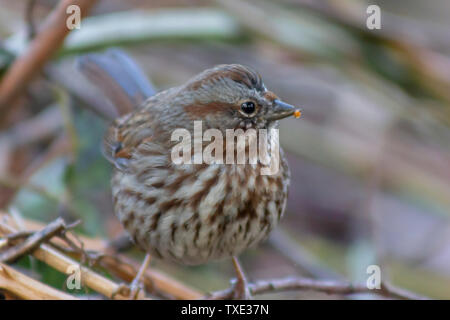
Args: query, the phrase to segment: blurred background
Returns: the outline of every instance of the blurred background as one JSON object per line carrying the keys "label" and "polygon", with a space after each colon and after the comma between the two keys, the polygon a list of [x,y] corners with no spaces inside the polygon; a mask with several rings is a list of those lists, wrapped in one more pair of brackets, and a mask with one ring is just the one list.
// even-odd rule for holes
{"label": "blurred background", "polygon": [[[73,65],[77,55],[119,46],[133,57],[160,90],[181,84],[197,73],[216,64],[237,63],[248,65],[259,71],[267,87],[286,101],[303,109],[302,120],[283,120],[280,131],[281,143],[287,153],[292,175],[287,212],[281,224],[265,243],[244,253],[241,259],[250,281],[296,275],[325,279],[343,279],[364,283],[368,277],[367,266],[380,265],[382,279],[409,290],[433,298],[450,299],[450,19],[450,2],[446,0],[421,1],[307,0],[218,0],[214,1],[188,0],[99,0],[79,29],[71,32],[58,52],[7,111],[0,112],[0,209],[47,223],[60,215],[70,221],[81,219],[84,223],[76,230],[86,235],[107,240],[116,238],[123,230],[113,213],[109,184],[111,168],[100,152],[100,141],[108,123],[96,114],[108,106],[101,95],[76,73]],[[5,74],[15,57],[25,51],[27,43],[57,3],[53,0],[19,1],[0,0],[0,77]],[[234,271],[229,260],[195,267],[187,267],[154,260],[151,265],[202,291],[227,288]],[[61,288],[65,276],[39,262],[24,258],[15,264],[55,288]],[[257,297],[282,299],[343,298],[305,291],[265,295]],[[369,30],[366,25],[368,4],[378,4],[381,9],[381,30]],[[140,259],[143,254],[134,248],[128,254]],[[359,295],[352,298],[377,298],[370,295]]]}

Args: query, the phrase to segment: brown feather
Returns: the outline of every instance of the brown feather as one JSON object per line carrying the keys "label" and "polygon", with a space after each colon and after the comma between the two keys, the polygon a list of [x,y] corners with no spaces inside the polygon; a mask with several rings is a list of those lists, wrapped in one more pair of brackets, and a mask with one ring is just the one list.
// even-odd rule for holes
{"label": "brown feather", "polygon": [[191,119],[201,119],[205,117],[210,114],[217,114],[223,112],[227,112],[233,109],[236,109],[236,106],[232,104],[228,104],[220,102],[213,102],[206,104],[196,104],[185,106],[184,108],[187,113]]}

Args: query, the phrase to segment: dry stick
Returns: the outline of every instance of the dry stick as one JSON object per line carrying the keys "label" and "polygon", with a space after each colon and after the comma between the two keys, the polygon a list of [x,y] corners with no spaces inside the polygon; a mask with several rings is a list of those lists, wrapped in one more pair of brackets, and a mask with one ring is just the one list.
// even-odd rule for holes
{"label": "dry stick", "polygon": [[[191,288],[161,272],[151,268],[146,270],[143,280],[146,287],[150,290],[153,286],[157,287],[159,291],[166,293],[178,299],[199,299],[204,295],[198,291]],[[111,256],[107,255],[99,260],[99,265],[118,277],[124,281],[129,282],[133,280],[138,269],[138,263],[131,259],[123,255]],[[84,243],[86,249],[97,251],[104,251],[106,241],[90,238],[83,236],[79,236],[80,240]],[[24,219],[26,229],[34,230],[42,228],[44,224],[27,219]],[[1,220],[10,218],[8,215],[0,211],[0,235],[3,233]],[[52,239],[57,245],[68,246],[62,239]],[[7,233],[15,232],[10,226]]]}
{"label": "dry stick", "polygon": [[70,275],[69,270],[75,266],[79,267],[82,282],[91,289],[109,298],[122,299],[127,299],[128,297],[121,294],[122,286],[85,267],[81,266],[79,262],[68,257],[62,254],[47,244],[42,244],[33,254],[37,259],[51,266],[61,272]]}
{"label": "dry stick", "polygon": [[[292,290],[311,290],[333,294],[344,294],[367,293],[377,294],[386,297],[400,299],[427,299],[427,298],[396,287],[388,283],[383,283],[381,289],[377,290],[372,290],[361,284],[353,285],[349,283],[341,281],[332,281],[314,280],[305,278],[289,277],[289,278],[260,281],[248,285],[252,294],[258,294],[269,293]],[[187,287],[184,285],[153,269],[150,269],[146,271],[143,281],[147,288],[151,288],[152,284],[156,286],[161,290],[170,294],[179,299],[198,299],[202,297],[200,293]],[[122,255],[112,256],[106,255],[99,259],[99,265],[126,281],[130,281],[135,277],[138,266],[134,261]],[[231,297],[232,293],[232,288],[212,293],[205,298],[210,299],[225,299]],[[80,237],[84,243],[89,243],[92,248],[98,251],[102,251],[102,241],[92,239],[84,237]],[[58,257],[51,257],[46,260],[41,256],[41,260],[61,271],[65,272],[64,266],[71,265],[66,263],[62,266],[56,267]],[[42,227],[41,223],[25,220],[26,227],[30,229],[34,229]],[[5,225],[1,223],[1,218],[7,218],[8,216],[0,212],[0,236],[4,232],[2,229]],[[57,251],[47,245],[41,245],[40,249],[36,250],[34,254],[44,246],[60,255]],[[10,231],[5,233],[13,233],[12,228],[8,226]],[[120,289],[120,285],[116,285],[116,290]],[[61,240],[58,244],[66,244]],[[72,265],[77,262],[73,261]]]}
{"label": "dry stick", "polygon": [[63,218],[59,218],[49,224],[44,228],[40,231],[34,233],[21,243],[8,249],[0,254],[0,262],[11,262],[30,252],[37,247],[42,243],[51,238],[57,234],[62,232],[66,228]]}
{"label": "dry stick", "polygon": [[[403,289],[398,288],[387,283],[383,283],[380,290],[372,290],[361,284],[355,284],[337,281],[326,281],[295,277],[288,278],[259,281],[249,285],[250,292],[255,295],[259,294],[293,290],[312,290],[332,294],[345,294],[368,293],[377,294],[388,298],[405,299],[427,299],[426,297],[415,294]],[[147,282],[154,280],[155,284],[161,286],[161,283],[166,290],[177,298],[188,299],[197,299],[201,297],[200,294],[194,291],[190,292],[184,286],[173,280],[153,270],[148,270],[143,280],[147,287],[152,285]],[[126,298],[120,295],[121,286],[99,275],[85,267],[81,267],[82,279],[87,286],[104,295],[111,298]],[[77,261],[71,259],[63,255],[48,245],[42,243],[39,248],[34,251],[33,255],[38,259],[48,264],[61,272],[66,273],[69,266],[79,265]],[[130,280],[136,275],[136,267],[129,268],[135,263],[128,262],[125,257],[119,258],[105,255],[104,259],[100,259],[100,264],[107,269]],[[207,296],[208,299],[225,299],[230,298],[233,292],[231,288],[225,290],[214,292]],[[13,228],[0,222],[0,234],[9,234],[15,232]]]}
{"label": "dry stick", "polygon": [[[144,276],[142,280],[147,290],[151,291],[152,288],[156,287],[159,291],[170,294],[172,296],[178,299],[188,300],[199,299],[204,295],[199,292],[176,280],[171,278],[167,275],[154,269],[150,268],[145,271]],[[132,281],[135,277],[138,266],[135,262],[123,255],[116,256],[105,256],[99,260],[99,265],[111,272],[118,277],[128,282]]]}
{"label": "dry stick", "polygon": [[[84,244],[89,248],[93,250],[101,251],[104,247],[104,243],[106,243],[106,241],[98,239],[89,238],[84,236],[80,236]],[[35,231],[42,229],[45,225],[44,223],[25,218],[22,218],[24,225],[24,230]],[[3,211],[0,211],[0,234],[2,230],[1,225],[2,222],[9,225],[10,228],[15,229],[17,226],[16,222],[11,218],[11,216]],[[57,239],[51,239],[60,244],[64,244],[63,240]]]}
{"label": "dry stick", "polygon": [[[366,293],[377,294],[389,298],[412,300],[417,300],[428,299],[425,297],[414,294],[405,290],[397,288],[391,285],[382,284],[381,289],[370,289],[366,286],[362,284],[354,284],[338,281],[331,281],[315,280],[307,278],[293,277],[286,278],[260,281],[249,284],[249,289],[252,295],[278,292],[282,291],[301,290],[311,290],[319,292],[323,292],[329,294],[349,294]],[[214,292],[205,297],[208,299],[229,299],[233,293],[232,288]]]}
{"label": "dry stick", "polygon": [[[126,299],[127,297],[122,295],[120,292],[123,286],[115,283],[92,271],[88,268],[81,266],[79,262],[68,257],[62,254],[47,244],[42,244],[31,254],[36,258],[51,266],[57,270],[68,275],[72,274],[73,267],[79,267],[82,282],[88,287],[97,292],[109,298]],[[5,235],[16,232],[16,230],[10,226],[0,222],[0,235]]]}
{"label": "dry stick", "polygon": [[[52,239],[50,244],[56,248],[68,254],[78,260],[87,258],[89,265],[93,266],[97,265],[107,270],[113,275],[129,283],[136,278],[138,265],[134,260],[130,259],[124,255],[118,254],[112,255],[90,250],[87,253],[83,248],[79,248],[76,244],[65,236],[63,239],[70,248]],[[202,298],[203,294],[181,283],[154,269],[146,269],[141,280],[148,292],[157,291],[161,296],[169,299],[173,298],[185,300],[192,300]]]}
{"label": "dry stick", "polygon": [[56,8],[50,13],[41,29],[31,43],[24,54],[17,58],[6,74],[0,84],[0,111],[5,119],[7,114],[12,108],[14,99],[18,97],[23,90],[28,84],[39,72],[45,64],[61,46],[65,38],[70,31],[67,27],[66,21],[69,16],[66,12],[67,8],[71,5],[77,5],[80,9],[82,17],[86,16],[91,8],[95,4],[96,0],[61,0]]}
{"label": "dry stick", "polygon": [[12,294],[17,297],[30,300],[72,300],[77,299],[76,297],[60,291],[39,282],[33,279],[0,262],[0,289]]}

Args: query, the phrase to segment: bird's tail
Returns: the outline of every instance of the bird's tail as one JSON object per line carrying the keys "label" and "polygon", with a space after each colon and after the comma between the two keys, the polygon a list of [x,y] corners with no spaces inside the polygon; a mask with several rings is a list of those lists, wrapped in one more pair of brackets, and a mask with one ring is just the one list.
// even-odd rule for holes
{"label": "bird's tail", "polygon": [[110,49],[102,53],[94,53],[83,55],[77,59],[77,67],[81,72],[94,86],[98,87],[114,106],[118,114],[121,115],[131,112],[138,107],[149,97],[155,94],[155,90],[150,81],[133,60],[124,52],[118,49]]}

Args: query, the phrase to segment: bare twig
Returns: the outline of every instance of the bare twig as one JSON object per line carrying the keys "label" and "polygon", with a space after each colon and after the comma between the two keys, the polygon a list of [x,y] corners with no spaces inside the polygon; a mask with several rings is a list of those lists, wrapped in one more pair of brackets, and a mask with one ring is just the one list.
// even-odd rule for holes
{"label": "bare twig", "polygon": [[5,75],[0,85],[0,109],[5,119],[7,114],[12,108],[14,100],[60,47],[70,30],[66,26],[67,15],[66,10],[71,5],[77,5],[80,9],[82,17],[87,15],[91,7],[95,4],[96,0],[61,0],[58,6],[50,13],[43,26],[31,43],[25,53],[16,60]]}
{"label": "bare twig", "polygon": [[[91,266],[99,266],[109,271],[110,273],[127,282],[132,281],[136,276],[139,268],[139,264],[123,255],[117,254],[113,255],[93,250],[85,250],[84,243],[82,237],[79,237],[72,233],[77,239],[78,244],[73,241],[65,234],[61,236],[62,240],[69,246],[60,245],[62,244],[54,241],[53,240],[50,244],[60,250],[69,254],[73,257],[87,263]],[[143,275],[141,280],[148,292],[157,292],[159,296],[167,298],[188,299],[197,299],[201,297],[201,293],[171,278],[164,274],[153,269],[147,269]]]}
{"label": "bare twig", "polygon": [[34,233],[31,231],[18,231],[18,232],[11,234],[10,234],[6,236],[6,240],[10,243],[15,240],[25,238],[30,236],[30,235]]}
{"label": "bare twig", "polygon": [[[138,263],[122,255],[111,256],[97,253],[105,250],[106,241],[79,236],[79,240],[83,243],[83,249],[88,248],[89,252],[81,253],[78,245],[74,244],[69,246],[64,239],[52,239],[51,244],[44,244],[33,253],[34,256],[52,266],[65,274],[69,263],[64,259],[69,259],[50,246],[56,245],[60,248],[79,248],[71,251],[75,258],[82,258],[83,253],[89,261],[89,257],[97,257],[98,265],[118,277],[124,281],[129,282],[133,280],[139,267]],[[146,288],[150,291],[154,288],[177,299],[197,299],[202,297],[201,293],[189,287],[161,272],[151,268],[146,271],[142,280]],[[101,291],[95,290],[109,297],[113,297],[109,293],[114,294],[121,290],[121,285],[114,284],[115,286],[108,282],[99,284],[107,287]],[[16,232],[14,228],[1,222],[8,219],[8,215],[0,212],[0,235],[4,234],[8,234]],[[44,224],[25,219],[24,221],[26,229],[36,230],[42,228]],[[82,276],[87,286],[92,288],[90,283],[91,279]],[[124,298],[124,296],[116,295],[115,298]],[[48,255],[47,260],[44,261],[45,255]],[[80,264],[73,260],[72,264]],[[102,280],[96,280],[97,282]]]}
{"label": "bare twig", "polygon": [[4,290],[9,293],[11,293],[15,296],[23,299],[36,300],[76,300],[76,297],[57,290],[39,282],[25,275],[2,263],[0,263],[0,289]]}
{"label": "bare twig", "polygon": [[[114,255],[91,250],[86,250],[75,243],[67,237],[62,238],[67,243],[68,247],[54,241],[49,243],[60,251],[65,252],[73,257],[82,261],[86,261],[91,266],[98,266],[106,270],[115,276],[128,283],[132,281],[136,276],[140,265],[135,261],[123,255],[115,253]],[[141,280],[148,292],[154,293],[163,298],[190,299],[199,299],[203,294],[181,283],[154,269],[151,268],[146,270]],[[81,239],[79,240],[83,243]]]}
{"label": "bare twig", "polygon": [[65,229],[65,224],[62,218],[59,218],[49,224],[44,228],[40,231],[34,233],[23,242],[19,244],[8,249],[0,254],[0,262],[9,262],[14,261],[24,255],[32,251],[42,243],[51,238]]}
{"label": "bare twig", "polygon": [[88,287],[95,291],[109,298],[124,299],[128,298],[120,293],[122,286],[85,267],[79,265],[80,263],[62,254],[47,244],[42,244],[39,249],[36,250],[33,255],[38,259],[51,266],[62,273],[71,274],[69,270],[75,266],[78,266],[81,276],[82,282]]}
{"label": "bare twig", "polygon": [[[62,254],[47,244],[40,244],[40,246],[35,249],[32,254],[36,258],[51,266],[57,270],[65,274],[71,274],[74,266],[78,265],[82,281],[86,286],[109,298],[122,299],[128,298],[120,293],[123,286],[119,285],[108,279],[85,267],[81,266],[79,262],[72,259]],[[0,235],[4,235],[16,232],[16,230],[10,226],[0,222]]]}
{"label": "bare twig", "polygon": [[[249,284],[249,289],[252,295],[278,292],[282,291],[303,290],[309,290],[331,294],[338,294],[345,295],[361,293],[367,293],[376,294],[388,298],[412,300],[418,300],[427,299],[426,297],[420,296],[407,291],[406,290],[397,288],[389,284],[382,284],[381,289],[370,289],[366,286],[362,284],[353,284],[340,281],[332,281],[316,280],[307,278],[293,277],[278,279],[264,280]],[[229,299],[233,293],[231,288],[228,289],[214,292],[205,297],[208,299]]]}
{"label": "bare twig", "polygon": [[383,282],[381,286],[380,292],[377,291],[377,293],[383,296],[392,298],[396,299],[407,300],[426,300],[430,299],[428,297],[419,295],[411,292],[402,288],[399,288],[393,285],[388,282]]}
{"label": "bare twig", "polygon": [[[379,295],[387,298],[400,299],[427,299],[427,298],[396,287],[389,283],[383,283],[380,289],[370,289],[363,284],[353,284],[343,281],[328,281],[297,277],[257,281],[249,285],[250,292],[254,295],[260,294],[294,290],[311,290],[324,293],[345,295],[361,293],[367,293]],[[178,299],[200,299],[203,295],[153,269],[148,269],[142,279],[146,287],[152,289],[153,285],[163,292],[169,294]],[[123,255],[92,254],[86,253],[88,257],[96,257],[96,263],[118,277],[128,282],[132,280],[136,275],[138,264]],[[110,298],[127,298],[123,294],[123,287],[105,278],[85,267],[80,267],[84,283],[94,290]],[[35,257],[62,272],[67,274],[68,266],[79,265],[78,262],[62,254],[47,244],[42,244],[32,253]],[[64,232],[63,239],[55,244],[64,248],[71,248],[77,257],[81,255],[85,245],[80,246],[71,240],[67,244]],[[229,299],[232,294],[232,288],[214,292],[204,297],[208,299]],[[0,214],[0,235],[10,234],[16,232],[12,227],[1,222],[1,218],[6,216]],[[101,249],[98,243],[86,237],[88,242],[98,249]],[[33,226],[35,228],[41,224],[36,223],[25,220],[27,227]],[[85,237],[80,237],[79,242],[84,243]],[[53,238],[51,245],[55,245]]]}
{"label": "bare twig", "polygon": [[[189,300],[202,298],[202,294],[198,291],[189,287],[161,272],[152,268],[146,270],[142,281],[148,291],[156,290],[170,295],[177,299],[185,299]],[[114,257],[106,255],[100,259],[99,264],[120,278],[128,282],[132,281],[136,275],[139,265],[139,264],[124,256],[120,255]]]}

